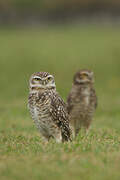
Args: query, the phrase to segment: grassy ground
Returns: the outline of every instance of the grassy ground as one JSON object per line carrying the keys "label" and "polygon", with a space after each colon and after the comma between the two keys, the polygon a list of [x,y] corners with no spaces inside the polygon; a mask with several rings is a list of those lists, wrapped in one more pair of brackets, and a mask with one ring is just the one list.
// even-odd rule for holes
{"label": "grassy ground", "polygon": [[[62,180],[60,179],[67,180],[119,180],[120,178],[120,93],[120,27],[86,26],[69,27],[68,26],[60,27],[50,27],[35,29],[1,29],[0,32],[0,113],[0,180],[25,180],[29,179],[34,180]],[[42,143],[40,136],[31,119],[26,106],[27,102],[28,88],[28,79],[32,72],[39,71],[48,71],[55,75],[57,89],[63,98],[65,99],[71,87],[72,75],[80,68],[87,68],[91,69],[95,72],[96,80],[95,85],[99,101],[99,105],[95,116],[91,130],[88,136],[86,136],[81,132],[74,142],[66,144],[57,144],[52,140],[47,146]]]}

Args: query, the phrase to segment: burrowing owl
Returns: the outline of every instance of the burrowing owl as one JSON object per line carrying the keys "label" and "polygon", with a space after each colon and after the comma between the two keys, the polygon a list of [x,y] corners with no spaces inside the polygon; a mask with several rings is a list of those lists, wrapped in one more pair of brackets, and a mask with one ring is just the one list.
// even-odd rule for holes
{"label": "burrowing owl", "polygon": [[50,138],[55,138],[56,142],[60,142],[69,141],[70,139],[70,132],[68,116],[67,110],[67,106],[56,91],[56,87],[53,75],[48,74],[50,73],[44,72],[38,72],[31,75],[29,83],[30,89],[28,101],[28,106],[33,119],[43,138],[45,140],[49,141]]}
{"label": "burrowing owl", "polygon": [[97,99],[94,87],[93,88],[94,81],[94,77],[93,72],[92,72],[89,70],[80,70],[74,75],[72,88],[68,97],[67,102],[68,110],[70,121],[70,126],[72,130],[73,137],[75,137],[78,133],[81,127],[84,127],[86,130],[87,131],[91,123],[92,118],[95,110],[97,106]]}

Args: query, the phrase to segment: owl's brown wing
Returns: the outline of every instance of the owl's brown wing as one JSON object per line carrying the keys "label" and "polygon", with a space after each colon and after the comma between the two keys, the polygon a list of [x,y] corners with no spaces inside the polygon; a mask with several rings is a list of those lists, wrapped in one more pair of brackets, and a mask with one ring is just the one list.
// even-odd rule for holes
{"label": "owl's brown wing", "polygon": [[91,103],[94,103],[95,110],[96,109],[98,105],[98,101],[95,90],[93,88],[91,91]]}
{"label": "owl's brown wing", "polygon": [[53,96],[49,97],[51,98],[51,105],[50,112],[52,117],[54,121],[60,129],[61,129],[63,142],[66,141],[72,140],[70,138],[70,136],[71,132],[70,132],[68,115],[66,105],[59,95],[56,93],[54,93]]}

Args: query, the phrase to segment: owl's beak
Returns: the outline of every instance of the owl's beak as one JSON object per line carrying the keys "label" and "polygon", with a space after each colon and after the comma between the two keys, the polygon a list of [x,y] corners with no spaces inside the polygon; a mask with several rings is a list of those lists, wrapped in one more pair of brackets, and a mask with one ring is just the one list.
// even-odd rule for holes
{"label": "owl's beak", "polygon": [[81,76],[83,80],[87,79],[87,76],[85,75],[83,75]]}
{"label": "owl's beak", "polygon": [[47,83],[44,81],[41,83],[44,85]]}

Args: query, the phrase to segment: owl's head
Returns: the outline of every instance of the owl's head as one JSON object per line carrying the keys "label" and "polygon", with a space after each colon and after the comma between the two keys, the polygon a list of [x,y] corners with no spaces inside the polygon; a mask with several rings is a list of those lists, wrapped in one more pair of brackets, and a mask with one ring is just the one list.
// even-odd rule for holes
{"label": "owl's head", "polygon": [[76,84],[90,84],[94,83],[94,73],[92,71],[88,70],[79,70],[74,76],[73,83]]}
{"label": "owl's head", "polygon": [[45,89],[55,89],[56,87],[53,75],[51,75],[47,72],[38,72],[33,74],[31,75],[33,76],[31,76],[29,81],[30,89],[34,90]]}

